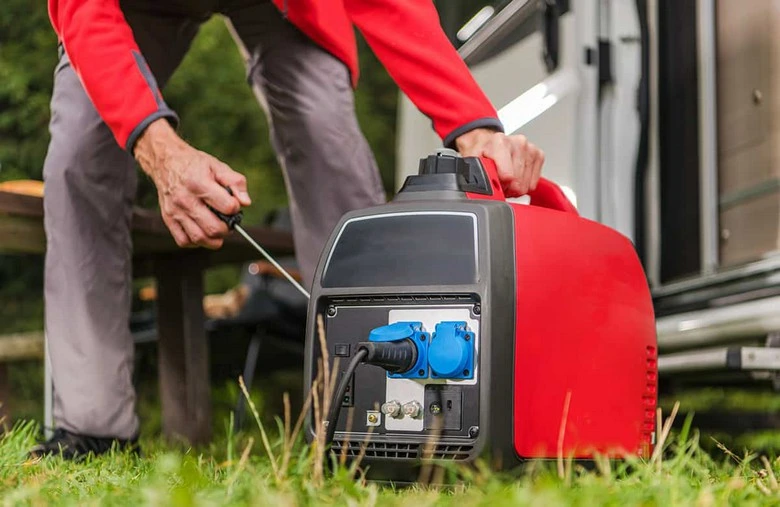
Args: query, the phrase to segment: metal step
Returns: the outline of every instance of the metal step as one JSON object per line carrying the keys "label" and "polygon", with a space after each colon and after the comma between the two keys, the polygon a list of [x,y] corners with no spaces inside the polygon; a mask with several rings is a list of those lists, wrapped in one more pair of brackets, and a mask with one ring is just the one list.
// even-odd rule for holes
{"label": "metal step", "polygon": [[658,346],[661,353],[688,348],[704,347],[740,340],[765,337],[774,332],[780,331],[780,296],[761,299],[661,317],[657,319]]}
{"label": "metal step", "polygon": [[743,371],[780,372],[780,348],[768,347],[738,346],[730,346],[660,355],[658,361],[658,370],[661,377],[683,373],[729,371]]}

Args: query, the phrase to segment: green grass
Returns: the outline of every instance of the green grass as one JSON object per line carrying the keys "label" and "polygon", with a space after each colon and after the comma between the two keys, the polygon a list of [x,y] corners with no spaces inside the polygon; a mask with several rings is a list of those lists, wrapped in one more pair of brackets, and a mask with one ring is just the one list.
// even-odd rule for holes
{"label": "green grass", "polygon": [[750,411],[759,411],[769,413],[775,413],[780,412],[780,396],[766,385],[760,385],[753,389],[717,387],[705,387],[694,389],[686,389],[661,398],[661,404],[671,407],[674,402],[679,401],[683,410],[690,411],[716,410],[741,412]]}
{"label": "green grass", "polygon": [[[246,432],[234,436],[228,429],[230,412],[240,391],[235,381],[218,382],[213,392],[215,439],[209,447],[194,449],[164,443],[160,438],[160,417],[156,383],[147,378],[139,386],[139,411],[142,422],[142,458],[119,453],[73,464],[54,457],[37,463],[26,461],[26,451],[38,437],[36,424],[21,422],[0,441],[0,505],[137,505],[459,505],[542,505],[669,505],[780,504],[780,490],[772,482],[773,473],[780,477],[780,462],[773,458],[780,445],[780,432],[772,431],[737,436],[704,434],[691,427],[697,419],[683,424],[685,414],[716,408],[738,412],[748,410],[778,411],[777,396],[769,390],[700,389],[677,392],[660,400],[666,414],[678,400],[681,406],[676,428],[664,446],[666,452],[654,462],[600,463],[590,470],[563,461],[563,475],[559,476],[558,463],[530,463],[524,470],[511,473],[492,473],[483,468],[448,468],[449,489],[416,486],[398,490],[356,479],[343,469],[318,483],[310,449],[297,441],[285,474],[275,474],[257,424],[248,422]],[[293,394],[293,416],[301,405],[300,370],[280,370],[257,381],[252,396],[267,432],[269,445],[277,463],[285,445],[273,414],[283,414],[280,392],[287,390]],[[17,365],[12,373],[15,412],[37,420],[41,397],[40,364]],[[770,465],[748,449],[761,449]],[[718,442],[723,442],[733,452],[718,448]]]}
{"label": "green grass", "polygon": [[[780,493],[775,477],[780,474],[780,461],[746,453],[737,455],[724,448],[711,454],[701,449],[699,432],[691,428],[690,417],[664,444],[665,452],[648,461],[609,462],[601,459],[588,469],[565,460],[549,463],[531,462],[521,471],[494,474],[485,467],[449,467],[444,471],[450,485],[447,489],[424,486],[397,488],[366,482],[343,467],[321,479],[311,449],[298,440],[292,447],[284,437],[284,424],[268,425],[267,448],[256,426],[251,433],[232,435],[227,421],[211,446],[201,449],[184,448],[166,444],[156,437],[144,437],[142,458],[119,452],[77,463],[51,458],[35,462],[26,460],[26,451],[38,435],[35,423],[18,423],[0,442],[0,496],[4,505],[36,505],[53,504],[78,505],[401,505],[419,506],[470,505],[621,505],[778,505]],[[291,452],[287,466],[281,465],[285,449]]]}
{"label": "green grass", "polygon": [[[694,422],[702,424],[709,411],[732,414],[736,416],[754,413],[777,414],[780,410],[780,396],[766,384],[758,384],[752,387],[743,386],[687,388],[662,396],[658,403],[667,414],[676,402],[680,402],[680,413],[695,415]],[[780,431],[767,429],[759,430],[745,429],[742,433],[731,434],[721,431],[707,431],[702,443],[706,450],[715,449],[714,440],[722,442],[732,449],[739,449],[741,453],[749,450],[776,453],[780,448]]]}

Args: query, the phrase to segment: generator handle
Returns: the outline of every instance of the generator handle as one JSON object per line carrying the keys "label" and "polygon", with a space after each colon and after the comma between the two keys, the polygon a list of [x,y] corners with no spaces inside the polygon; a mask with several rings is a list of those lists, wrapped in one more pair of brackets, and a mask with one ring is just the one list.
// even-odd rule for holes
{"label": "generator handle", "polygon": [[536,188],[528,193],[531,199],[531,205],[557,210],[577,215],[579,215],[577,209],[573,204],[566,196],[559,185],[543,177],[539,179]]}
{"label": "generator handle", "polygon": [[[543,177],[538,180],[537,188],[527,193],[531,200],[531,205],[579,215],[577,209],[566,196],[557,184]],[[490,159],[482,157],[481,161],[493,193],[491,198],[495,200],[505,200],[505,195],[499,180],[497,170],[494,162]],[[481,199],[485,196],[479,196]]]}

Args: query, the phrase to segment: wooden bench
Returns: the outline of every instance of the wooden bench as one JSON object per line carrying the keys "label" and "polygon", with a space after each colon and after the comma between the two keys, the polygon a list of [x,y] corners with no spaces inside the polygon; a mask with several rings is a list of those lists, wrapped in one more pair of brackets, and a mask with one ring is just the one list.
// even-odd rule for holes
{"label": "wooden bench", "polygon": [[[192,443],[204,443],[211,439],[211,414],[208,343],[205,335],[203,305],[203,273],[208,267],[220,264],[248,261],[257,258],[257,252],[238,235],[229,236],[220,250],[182,249],[176,245],[158,213],[150,210],[134,208],[132,230],[134,249],[133,261],[135,277],[155,276],[157,283],[159,378],[162,407],[163,433],[170,438],[182,438]],[[43,223],[43,201],[41,196],[11,191],[0,190],[0,253],[44,254],[46,245]],[[262,246],[274,254],[287,255],[293,253],[293,241],[289,233],[262,227],[249,227],[248,231]],[[4,364],[0,363],[0,383],[7,378]]]}

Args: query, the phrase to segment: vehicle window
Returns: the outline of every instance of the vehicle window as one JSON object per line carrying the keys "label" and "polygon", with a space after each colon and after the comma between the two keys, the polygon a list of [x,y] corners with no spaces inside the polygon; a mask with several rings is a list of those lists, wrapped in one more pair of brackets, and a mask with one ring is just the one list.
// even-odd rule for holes
{"label": "vehicle window", "polygon": [[[438,0],[436,4],[444,30],[452,43],[461,53],[467,64],[473,65],[499,54],[534,32],[541,31],[547,35],[550,21],[555,20],[569,10],[570,0]],[[550,32],[557,38],[557,31]]]}
{"label": "vehicle window", "polygon": [[438,0],[436,4],[444,31],[457,49],[472,36],[480,28],[508,4],[512,0]]}

